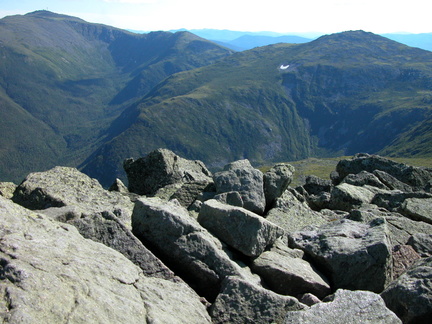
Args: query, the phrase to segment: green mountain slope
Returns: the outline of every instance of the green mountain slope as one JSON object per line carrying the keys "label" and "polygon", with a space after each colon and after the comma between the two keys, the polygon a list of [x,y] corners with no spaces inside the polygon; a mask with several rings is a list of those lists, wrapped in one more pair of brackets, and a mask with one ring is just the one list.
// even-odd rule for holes
{"label": "green mountain slope", "polygon": [[372,153],[382,151],[397,140],[401,134],[420,124],[429,116],[432,106],[426,99],[431,94],[432,66],[432,53],[406,46],[376,35],[359,31],[353,31],[321,37],[309,43],[296,45],[278,44],[237,53],[209,66],[173,75],[153,89],[141,102],[128,108],[117,122],[128,126],[86,160],[84,171],[107,184],[114,179],[105,175],[122,175],[121,161],[127,156],[139,157],[158,147],[166,147],[185,157],[204,160],[210,167],[218,167],[231,160],[246,158],[257,164],[266,162],[294,160],[312,156],[351,154],[361,151]]}
{"label": "green mountain slope", "polygon": [[103,137],[113,120],[134,102],[142,97],[155,85],[173,73],[203,66],[232,53],[228,50],[187,32],[172,33],[158,32],[140,35],[103,25],[88,23],[78,18],[42,11],[25,15],[9,16],[0,20],[0,102],[1,115],[0,144],[0,180],[19,181],[29,172],[49,168],[55,165],[78,165],[107,139]]}

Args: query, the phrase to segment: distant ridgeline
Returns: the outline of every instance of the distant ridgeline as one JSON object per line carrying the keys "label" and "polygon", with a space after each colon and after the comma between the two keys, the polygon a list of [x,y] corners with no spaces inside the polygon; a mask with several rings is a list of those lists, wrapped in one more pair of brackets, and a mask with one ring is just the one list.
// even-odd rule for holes
{"label": "distant ridgeline", "polygon": [[31,171],[45,170],[55,165],[76,166],[108,187],[116,177],[125,178],[122,163],[125,158],[142,156],[157,148],[167,148],[186,158],[201,160],[212,170],[221,167],[229,161],[246,158],[254,164],[301,159],[312,156],[327,156],[367,152],[398,156],[432,156],[432,53],[418,48],[412,48],[371,33],[353,31],[325,36],[303,44],[275,44],[237,53],[187,32],[157,32],[137,34],[107,26],[88,23],[80,19],[44,11],[39,11],[22,16],[10,16],[0,20],[0,103],[0,180],[18,182]]}

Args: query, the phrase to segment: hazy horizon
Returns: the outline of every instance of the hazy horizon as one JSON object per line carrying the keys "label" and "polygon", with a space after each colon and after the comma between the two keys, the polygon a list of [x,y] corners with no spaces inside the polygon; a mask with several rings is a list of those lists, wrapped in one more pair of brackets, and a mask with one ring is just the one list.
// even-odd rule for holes
{"label": "hazy horizon", "polygon": [[387,0],[378,1],[372,0],[331,0],[324,2],[320,0],[307,0],[300,2],[277,0],[256,1],[208,0],[58,0],[1,0],[0,17],[19,14],[24,14],[38,10],[47,10],[57,13],[78,17],[92,23],[100,23],[124,29],[145,32],[161,30],[165,31],[183,29],[191,30],[206,29],[226,30],[246,32],[273,32],[281,34],[302,34],[313,33],[319,35],[352,30],[362,30],[379,34],[392,33],[431,33],[432,28],[429,22],[429,11],[425,9],[431,6],[426,0],[412,0],[408,6],[404,3]]}

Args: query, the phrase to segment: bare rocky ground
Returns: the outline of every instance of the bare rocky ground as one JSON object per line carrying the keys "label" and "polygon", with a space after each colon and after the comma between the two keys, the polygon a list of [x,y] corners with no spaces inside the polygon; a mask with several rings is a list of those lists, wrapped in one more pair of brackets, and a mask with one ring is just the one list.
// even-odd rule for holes
{"label": "bare rocky ground", "polygon": [[203,163],[184,159],[167,150],[159,149],[137,160],[129,159],[124,162],[129,184],[128,188],[118,180],[106,191],[98,182],[73,168],[57,167],[47,171],[29,174],[20,185],[0,182],[0,317],[4,323],[282,323],[429,323],[432,316],[432,170],[410,166],[377,156],[362,154],[339,161],[329,181],[315,176],[306,177],[302,186],[290,186],[296,170],[289,164],[277,164],[264,173],[256,169],[246,160],[232,162],[219,172],[212,174]]}

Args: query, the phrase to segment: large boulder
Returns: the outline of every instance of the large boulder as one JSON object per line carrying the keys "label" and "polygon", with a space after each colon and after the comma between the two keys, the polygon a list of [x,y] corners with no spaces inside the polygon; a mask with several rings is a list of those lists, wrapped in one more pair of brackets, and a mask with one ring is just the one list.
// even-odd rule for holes
{"label": "large boulder", "polygon": [[370,204],[375,196],[375,193],[365,186],[361,187],[353,185],[346,183],[342,183],[332,188],[330,201],[329,204],[329,208],[334,209],[340,210],[349,211],[354,208],[358,208],[365,204]]}
{"label": "large boulder", "polygon": [[0,196],[0,274],[0,321],[6,323],[138,323],[154,322],[175,323],[211,323],[210,318],[198,295],[184,283],[155,278],[146,277],[140,269],[122,255],[104,245],[83,238],[73,226],[56,222],[13,203]]}
{"label": "large boulder", "polygon": [[230,246],[248,256],[255,257],[259,256],[267,247],[272,245],[278,237],[281,237],[284,233],[283,229],[260,216],[240,207],[232,206],[222,203],[214,199],[205,202],[202,206],[198,218],[199,223],[221,240]]}
{"label": "large boulder", "polygon": [[424,192],[403,192],[399,190],[393,190],[391,191],[387,191],[377,192],[374,197],[371,203],[384,208],[390,211],[403,212],[402,208],[401,208],[405,200],[413,198],[420,199],[425,199],[432,198],[432,194]]}
{"label": "large boulder", "polygon": [[278,241],[270,250],[263,253],[257,258],[252,261],[251,268],[255,273],[259,274],[270,288],[277,293],[285,295],[296,296],[300,296],[306,293],[311,293],[321,299],[330,294],[331,290],[327,279],[320,273],[308,262],[302,259],[303,253],[299,250],[292,250],[285,245]]}
{"label": "large boulder", "polygon": [[365,171],[361,171],[361,172],[354,174],[349,174],[343,179],[341,183],[345,183],[357,186],[363,186],[367,185],[375,187],[382,189],[389,189],[375,174]]}
{"label": "large boulder", "polygon": [[202,162],[197,160],[193,161],[182,158],[171,151],[166,149],[158,149],[141,158],[135,160],[131,158],[125,160],[123,165],[128,178],[128,187],[129,191],[142,195],[146,195],[150,196],[155,195],[158,190],[167,186],[175,184],[180,184],[191,182],[199,182],[207,185],[211,180],[211,173]]}
{"label": "large boulder", "polygon": [[432,225],[421,221],[415,221],[395,212],[390,212],[386,209],[380,208],[375,205],[366,205],[358,209],[351,210],[348,218],[352,220],[364,223],[368,223],[377,218],[385,218],[389,232],[390,241],[393,247],[399,245],[406,245],[412,234],[419,233],[427,234],[432,233]]}
{"label": "large boulder", "polygon": [[404,274],[390,284],[381,294],[388,308],[397,314],[401,318],[404,323],[429,323],[432,318],[432,257],[420,260],[415,264]]}
{"label": "large boulder", "polygon": [[432,170],[424,168],[409,166],[405,164],[396,162],[376,155],[362,154],[357,154],[351,159],[340,160],[336,167],[336,170],[339,175],[339,181],[341,181],[349,174],[356,174],[365,171],[372,173],[376,170],[383,171],[400,181],[412,187],[414,191],[422,190],[430,192],[432,188]]}
{"label": "large boulder", "polygon": [[331,180],[322,179],[316,176],[311,175],[306,177],[305,182],[302,187],[296,189],[302,189],[305,191],[304,195],[310,207],[315,210],[321,210],[329,207],[330,198],[331,198],[330,192],[331,192],[333,186]]}
{"label": "large boulder", "polygon": [[432,225],[432,198],[407,198],[402,204],[399,210],[402,214],[414,220],[426,222]]}
{"label": "large boulder", "polygon": [[298,302],[297,298],[279,295],[273,292],[236,277],[228,277],[223,281],[221,292],[216,299],[210,309],[210,314],[214,323],[240,324],[247,323],[281,323],[286,313],[290,311],[297,311],[306,308],[306,306]]}
{"label": "large boulder", "polygon": [[231,275],[242,277],[253,282],[259,282],[259,278],[253,276],[247,267],[234,261],[233,255],[221,242],[198,223],[194,218],[190,217],[187,210],[175,201],[167,202],[155,197],[153,198],[139,198],[136,202],[132,217],[132,223],[133,233],[143,241],[145,245],[151,248],[152,252],[202,295],[209,299],[213,300],[219,292],[221,283],[224,278]]}
{"label": "large boulder", "polygon": [[292,165],[285,163],[279,163],[270,168],[267,172],[264,173],[264,191],[266,202],[267,208],[272,205],[276,198],[280,197],[283,193],[288,187],[292,180],[295,169]]}
{"label": "large boulder", "polygon": [[27,208],[34,210],[39,210],[53,207],[74,206],[80,209],[84,213],[89,214],[95,212],[109,211],[121,219],[126,225],[130,225],[130,220],[133,204],[129,198],[117,192],[105,190],[96,179],[91,178],[74,168],[68,167],[56,167],[47,171],[43,172],[30,173],[17,188],[14,194],[13,201]]}
{"label": "large boulder", "polygon": [[222,193],[227,192],[238,191],[242,198],[244,208],[261,215],[264,213],[266,205],[266,201],[264,193],[264,178],[263,174],[260,170],[253,168],[248,160],[239,160],[226,165],[223,170],[214,174],[213,178],[216,188],[217,193]]}
{"label": "large boulder", "polygon": [[432,256],[432,234],[428,234],[432,232],[432,227],[431,230],[427,233],[416,233],[411,236],[408,240],[407,244],[411,245],[418,254],[422,257],[427,257]]}
{"label": "large boulder", "polygon": [[378,294],[367,291],[352,291],[340,289],[333,295],[326,298],[323,303],[318,303],[303,311],[292,311],[288,312],[283,323],[286,324],[317,324],[340,323],[358,323],[381,324],[402,324],[401,320],[390,310],[386,306],[383,300]]}
{"label": "large boulder", "polygon": [[377,219],[368,224],[364,224],[349,220],[343,219],[317,227],[312,227],[289,234],[290,246],[301,249],[311,257],[317,266],[331,281],[333,288],[341,288],[355,290],[368,290],[380,293],[392,278],[392,248],[385,219]]}

